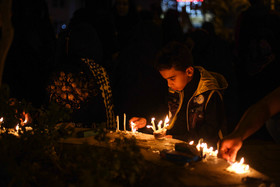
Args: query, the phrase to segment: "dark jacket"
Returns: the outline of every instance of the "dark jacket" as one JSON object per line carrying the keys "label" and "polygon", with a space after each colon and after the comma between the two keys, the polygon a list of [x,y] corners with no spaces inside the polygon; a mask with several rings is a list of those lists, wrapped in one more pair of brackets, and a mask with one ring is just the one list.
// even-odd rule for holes
{"label": "dark jacket", "polygon": [[218,73],[210,72],[201,67],[197,66],[195,69],[195,74],[193,80],[186,86],[184,90],[177,92],[170,90],[170,94],[174,97],[168,97],[173,101],[169,102],[169,116],[171,120],[170,125],[166,128],[168,129],[167,134],[171,134],[174,138],[181,139],[187,141],[193,140],[198,141],[198,139],[203,138],[205,142],[211,144],[215,146],[219,138],[225,130],[226,122],[222,93],[224,89],[226,89],[228,85],[224,77]]}

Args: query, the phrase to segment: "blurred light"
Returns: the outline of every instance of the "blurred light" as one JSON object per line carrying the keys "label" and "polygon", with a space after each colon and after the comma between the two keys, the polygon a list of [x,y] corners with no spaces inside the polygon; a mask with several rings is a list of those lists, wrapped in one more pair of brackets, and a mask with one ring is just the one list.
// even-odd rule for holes
{"label": "blurred light", "polygon": [[203,2],[203,0],[177,0],[177,2]]}
{"label": "blurred light", "polygon": [[66,29],[67,25],[66,27],[66,24],[64,24],[60,27],[63,29]]}

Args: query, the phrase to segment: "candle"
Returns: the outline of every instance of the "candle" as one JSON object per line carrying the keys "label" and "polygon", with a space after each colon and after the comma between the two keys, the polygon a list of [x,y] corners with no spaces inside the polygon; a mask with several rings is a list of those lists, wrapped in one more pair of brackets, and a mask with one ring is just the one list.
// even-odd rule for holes
{"label": "candle", "polygon": [[1,124],[2,124],[4,119],[3,118],[2,116],[0,119],[0,126],[1,128]]}
{"label": "candle", "polygon": [[136,131],[135,125],[137,125],[133,122],[131,122],[131,132],[133,133],[137,132]]}
{"label": "candle", "polygon": [[153,132],[154,131],[156,130],[152,127],[154,126],[149,125],[145,126],[148,128],[152,128]]}
{"label": "candle", "polygon": [[241,162],[230,163],[231,165],[225,170],[232,172],[234,172],[240,174],[246,173],[250,172],[249,167],[249,165],[243,164],[244,162],[244,158],[242,157],[240,161]]}
{"label": "candle", "polygon": [[161,129],[162,120],[160,120],[160,122],[158,124],[158,130],[162,130]]}
{"label": "candle", "polygon": [[165,128],[169,125],[167,124],[169,121],[168,114],[165,119],[163,128]]}
{"label": "candle", "polygon": [[126,131],[126,114],[124,112],[124,131]]}
{"label": "candle", "polygon": [[117,124],[117,130],[115,131],[119,131],[119,116],[117,114],[116,118]]}
{"label": "candle", "polygon": [[151,120],[152,125],[153,127],[153,131],[156,131],[155,121],[154,123],[155,118],[153,117]]}

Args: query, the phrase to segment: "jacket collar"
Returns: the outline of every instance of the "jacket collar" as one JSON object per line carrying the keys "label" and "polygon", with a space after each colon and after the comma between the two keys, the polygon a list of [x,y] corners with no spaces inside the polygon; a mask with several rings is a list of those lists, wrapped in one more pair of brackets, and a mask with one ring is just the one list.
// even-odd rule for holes
{"label": "jacket collar", "polygon": [[227,88],[228,86],[228,84],[224,76],[218,73],[208,71],[203,68],[204,67],[199,66],[195,66],[195,68],[199,71],[201,76],[200,81],[198,85],[197,89],[194,94],[194,96],[196,96],[205,92],[209,90],[223,90]]}

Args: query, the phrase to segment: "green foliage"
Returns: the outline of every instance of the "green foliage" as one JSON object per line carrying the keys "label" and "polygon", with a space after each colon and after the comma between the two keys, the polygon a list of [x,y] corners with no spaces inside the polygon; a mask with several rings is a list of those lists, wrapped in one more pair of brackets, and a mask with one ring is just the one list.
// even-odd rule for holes
{"label": "green foliage", "polygon": [[11,135],[6,132],[0,134],[0,146],[1,150],[0,159],[0,186],[134,186],[140,182],[147,172],[147,164],[142,155],[135,139],[128,139],[122,136],[113,142],[108,139],[106,135],[109,132],[100,125],[95,125],[103,128],[95,128],[94,138],[104,146],[80,145],[76,145],[60,143],[59,140],[72,134],[73,128],[68,121],[72,111],[51,103],[47,106],[43,106],[38,109],[34,108],[26,102],[14,100],[12,106],[7,92],[2,91],[0,98],[1,113],[4,117],[4,123],[1,124],[2,128],[14,128],[16,124],[20,122],[21,117],[20,113],[24,111],[29,113],[32,119],[28,124],[33,130],[27,131],[22,127],[23,132],[19,132],[20,136]]}

